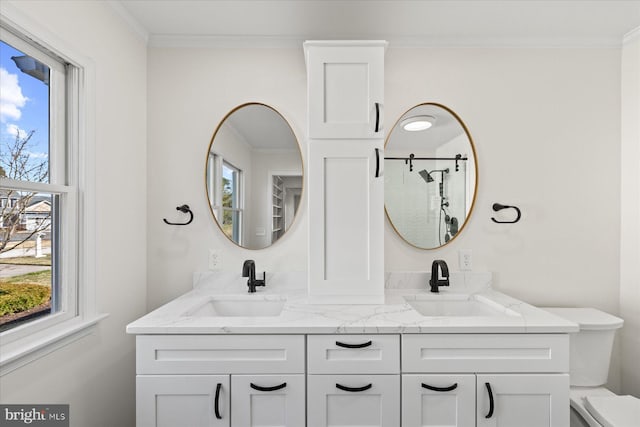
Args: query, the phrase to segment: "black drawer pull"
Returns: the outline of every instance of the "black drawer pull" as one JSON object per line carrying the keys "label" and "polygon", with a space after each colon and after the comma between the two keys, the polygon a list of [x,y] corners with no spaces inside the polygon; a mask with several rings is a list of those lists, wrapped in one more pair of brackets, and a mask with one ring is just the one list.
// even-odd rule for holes
{"label": "black drawer pull", "polygon": [[366,343],[356,344],[349,344],[336,341],[336,346],[353,349],[356,348],[362,348],[367,347],[372,345],[372,341],[364,342]]}
{"label": "black drawer pull", "polygon": [[485,417],[486,418],[488,419],[492,417],[494,410],[494,402],[492,390],[490,384],[491,383],[486,382],[485,385],[487,389],[489,397],[489,402],[490,406],[489,411]]}
{"label": "black drawer pull", "polygon": [[452,391],[456,389],[458,385],[459,384],[455,383],[453,385],[446,387],[439,387],[433,386],[423,383],[422,382],[422,387],[433,391],[441,392],[445,392]]}
{"label": "black drawer pull", "polygon": [[214,405],[214,409],[215,415],[217,419],[222,419],[222,416],[220,415],[219,408],[219,404],[220,392],[222,384],[218,383],[216,387]]}
{"label": "black drawer pull", "polygon": [[283,383],[279,385],[268,387],[259,386],[253,383],[250,383],[250,387],[253,389],[266,392],[279,390],[285,388],[287,384],[285,381],[284,383]]}
{"label": "black drawer pull", "polygon": [[375,105],[376,113],[375,130],[374,128],[375,133],[378,133],[380,129],[379,125],[380,123],[380,104],[376,102]]}
{"label": "black drawer pull", "polygon": [[380,150],[379,148],[375,148],[376,160],[375,178],[381,177],[380,176]]}
{"label": "black drawer pull", "polygon": [[360,387],[352,387],[344,386],[340,384],[336,383],[336,387],[341,390],[349,392],[359,392],[368,390],[372,387],[371,383],[367,385]]}

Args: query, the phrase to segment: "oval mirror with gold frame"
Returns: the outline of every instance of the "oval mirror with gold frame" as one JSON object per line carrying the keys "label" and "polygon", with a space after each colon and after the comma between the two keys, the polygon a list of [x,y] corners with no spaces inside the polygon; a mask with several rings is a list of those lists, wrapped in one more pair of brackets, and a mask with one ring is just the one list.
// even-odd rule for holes
{"label": "oval mirror with gold frame", "polygon": [[246,249],[260,249],[268,247],[280,239],[290,228],[301,205],[304,175],[301,151],[296,137],[291,127],[281,114],[272,107],[262,103],[246,103],[235,108],[226,115],[215,130],[207,151],[205,178],[208,202],[213,218],[224,235],[236,244]]}
{"label": "oval mirror with gold frame", "polygon": [[477,186],[477,160],[474,143],[467,128],[458,115],[446,106],[435,103],[423,103],[412,108],[400,117],[392,129],[385,144],[385,211],[388,219],[399,236],[412,246],[422,249],[434,249],[444,246],[459,236],[469,219],[475,202]]}

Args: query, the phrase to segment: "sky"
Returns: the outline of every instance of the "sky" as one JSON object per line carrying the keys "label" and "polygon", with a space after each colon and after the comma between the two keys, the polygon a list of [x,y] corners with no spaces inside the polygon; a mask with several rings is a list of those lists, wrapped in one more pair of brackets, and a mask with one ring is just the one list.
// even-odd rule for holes
{"label": "sky", "polygon": [[5,156],[7,152],[7,144],[14,142],[17,132],[22,137],[32,130],[36,130],[27,149],[31,159],[40,162],[48,158],[49,148],[49,87],[39,80],[31,76],[21,72],[10,57],[23,55],[25,54],[0,40],[0,156]]}

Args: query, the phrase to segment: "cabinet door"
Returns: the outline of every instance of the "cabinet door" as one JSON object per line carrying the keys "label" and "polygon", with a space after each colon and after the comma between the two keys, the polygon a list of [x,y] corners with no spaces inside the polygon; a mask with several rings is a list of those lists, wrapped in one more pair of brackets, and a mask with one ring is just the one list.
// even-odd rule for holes
{"label": "cabinet door", "polygon": [[383,178],[376,175],[376,157],[381,168],[383,162],[382,141],[350,141],[329,140],[325,141],[309,141],[309,298],[311,303],[370,304],[384,303],[384,219]]}
{"label": "cabinet door", "polygon": [[402,427],[475,427],[476,411],[476,376],[471,374],[463,375],[434,374],[430,375],[402,375]]}
{"label": "cabinet door", "polygon": [[483,375],[477,374],[477,427],[511,426],[526,427],[565,427],[569,425],[569,378],[568,374],[534,375]]}
{"label": "cabinet door", "polygon": [[307,427],[317,427],[342,426],[397,427],[400,423],[400,375],[308,375],[307,403],[308,413]]}
{"label": "cabinet door", "polygon": [[231,375],[232,391],[231,401],[232,413],[232,425],[238,427],[278,426],[287,427],[299,427],[305,425],[305,384],[304,375]]}
{"label": "cabinet door", "polygon": [[386,42],[309,42],[305,43],[308,80],[308,98],[309,138],[384,138],[382,127],[382,110],[384,87],[384,53]]}
{"label": "cabinet door", "polygon": [[230,427],[229,398],[229,375],[216,376],[210,375],[139,375],[136,379],[136,394],[137,404],[136,427]]}

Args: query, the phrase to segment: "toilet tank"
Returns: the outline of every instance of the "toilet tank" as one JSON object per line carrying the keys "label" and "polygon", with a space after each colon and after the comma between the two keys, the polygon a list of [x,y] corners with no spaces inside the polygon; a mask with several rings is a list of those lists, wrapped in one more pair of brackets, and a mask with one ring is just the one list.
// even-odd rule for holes
{"label": "toilet tank", "polygon": [[624,324],[622,319],[593,308],[553,308],[543,308],[548,312],[578,324],[580,329],[578,333],[570,333],[570,385],[575,386],[594,387],[606,384],[608,376],[610,361],[615,333]]}

